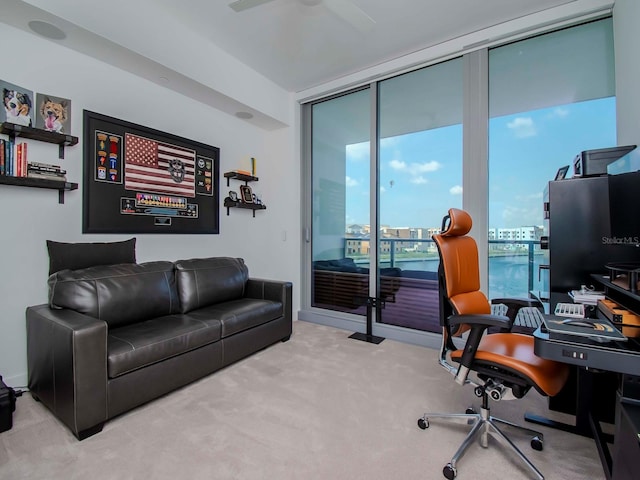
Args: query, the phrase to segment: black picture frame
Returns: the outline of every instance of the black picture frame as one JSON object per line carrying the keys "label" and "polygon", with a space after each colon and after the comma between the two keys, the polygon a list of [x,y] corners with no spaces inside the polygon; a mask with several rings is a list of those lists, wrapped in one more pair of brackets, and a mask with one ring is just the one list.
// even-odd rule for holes
{"label": "black picture frame", "polygon": [[558,169],[554,180],[556,181],[565,179],[567,173],[569,168],[569,164]]}
{"label": "black picture frame", "polygon": [[94,112],[83,110],[83,233],[114,233],[219,234],[219,177],[220,149],[216,147]]}
{"label": "black picture frame", "polygon": [[247,185],[242,185],[238,188],[240,188],[240,192],[241,198],[243,203],[247,203],[251,204],[254,203],[253,200],[253,193],[251,187]]}

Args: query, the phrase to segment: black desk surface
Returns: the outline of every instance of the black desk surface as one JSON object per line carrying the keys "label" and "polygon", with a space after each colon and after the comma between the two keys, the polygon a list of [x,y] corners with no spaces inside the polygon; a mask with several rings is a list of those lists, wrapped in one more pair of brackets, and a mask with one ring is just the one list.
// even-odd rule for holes
{"label": "black desk surface", "polygon": [[569,340],[565,339],[550,339],[548,333],[543,333],[540,327],[534,331],[534,353],[540,357],[580,366],[633,375],[640,375],[640,342],[638,338],[630,338],[625,342],[600,342],[584,337],[577,336]]}

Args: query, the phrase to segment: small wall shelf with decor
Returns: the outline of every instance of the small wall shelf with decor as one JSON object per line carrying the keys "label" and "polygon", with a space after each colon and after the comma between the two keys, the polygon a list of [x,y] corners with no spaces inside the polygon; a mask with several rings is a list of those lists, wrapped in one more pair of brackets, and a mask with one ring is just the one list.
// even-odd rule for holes
{"label": "small wall shelf with decor", "polygon": [[230,187],[230,178],[244,183],[244,185],[240,187],[240,195],[237,195],[236,192],[229,192],[229,196],[224,199],[224,205],[227,209],[227,215],[229,215],[229,208],[235,208],[248,209],[253,211],[253,216],[255,219],[255,210],[265,210],[266,206],[261,203],[261,201],[256,201],[256,197],[252,194],[252,190],[248,185],[249,182],[258,182],[258,177],[240,172],[233,171],[224,173],[224,176],[227,180],[227,187]]}
{"label": "small wall shelf with decor", "polygon": [[[65,146],[72,146],[78,144],[78,137],[15,124],[8,122],[0,123],[0,133],[7,135],[11,143],[15,143],[16,137],[20,137],[48,143],[57,144],[59,147],[58,157],[63,160]],[[7,175],[0,175],[0,184],[27,187],[44,188],[58,190],[59,195],[58,200],[60,204],[64,204],[64,192],[77,189],[79,184],[68,182],[63,179],[34,178],[23,176],[20,177]]]}
{"label": "small wall shelf with decor", "polygon": [[15,140],[15,137],[21,137],[59,145],[59,158],[64,159],[64,147],[76,145],[78,142],[78,137],[60,133],[48,131],[6,122],[5,122],[0,125],[0,132],[9,136],[11,140]]}

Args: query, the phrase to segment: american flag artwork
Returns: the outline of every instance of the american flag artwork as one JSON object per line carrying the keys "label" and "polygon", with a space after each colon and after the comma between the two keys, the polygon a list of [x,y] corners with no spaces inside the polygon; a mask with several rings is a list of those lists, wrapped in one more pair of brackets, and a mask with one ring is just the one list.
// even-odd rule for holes
{"label": "american flag artwork", "polygon": [[139,191],[155,192],[188,197],[195,197],[195,162],[196,152],[193,150],[160,142],[128,133],[126,133],[124,163],[125,189]]}

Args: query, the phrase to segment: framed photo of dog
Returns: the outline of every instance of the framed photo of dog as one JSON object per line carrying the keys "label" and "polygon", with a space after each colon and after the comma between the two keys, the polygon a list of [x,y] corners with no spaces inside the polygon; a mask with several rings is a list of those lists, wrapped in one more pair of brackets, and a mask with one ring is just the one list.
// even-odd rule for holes
{"label": "framed photo of dog", "polygon": [[83,158],[83,233],[163,233],[186,234],[219,234],[219,148],[101,114],[83,110]]}
{"label": "framed photo of dog", "polygon": [[37,92],[35,105],[37,106],[37,113],[35,117],[35,128],[58,133],[63,133],[68,134],[71,130],[71,100]]}
{"label": "framed photo of dog", "polygon": [[34,96],[33,91],[17,85],[1,80],[0,81],[0,89],[2,89],[3,99],[3,107],[0,113],[0,123],[8,122],[19,125],[30,127],[34,127]]}

